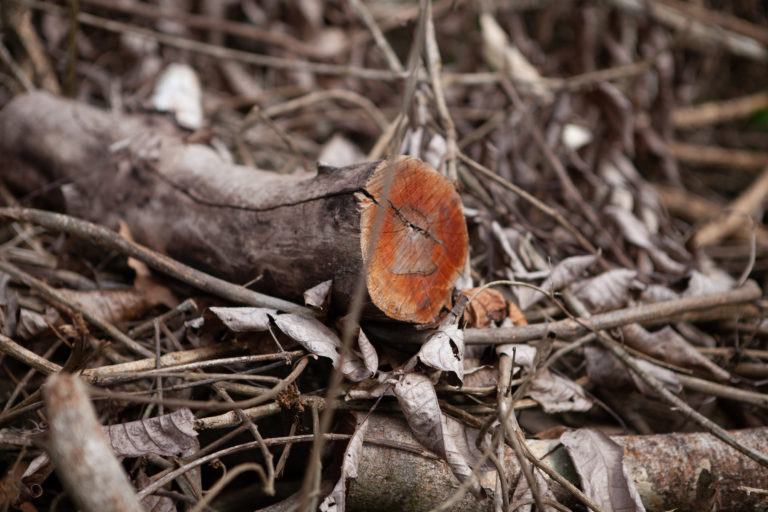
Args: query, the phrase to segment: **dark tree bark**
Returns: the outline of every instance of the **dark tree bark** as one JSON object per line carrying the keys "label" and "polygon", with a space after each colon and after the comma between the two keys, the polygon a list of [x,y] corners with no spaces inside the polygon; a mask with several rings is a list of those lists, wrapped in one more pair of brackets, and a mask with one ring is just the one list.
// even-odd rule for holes
{"label": "dark tree bark", "polygon": [[[309,287],[333,278],[333,303],[343,310],[349,303],[354,284],[370,251],[366,280],[369,296],[368,315],[422,324],[434,323],[449,303],[453,286],[464,264],[467,251],[467,235],[460,198],[449,181],[418,159],[401,157],[392,162],[392,187],[385,198],[388,162],[367,162],[343,168],[319,167],[317,174],[283,175],[227,163],[211,147],[184,143],[178,130],[163,115],[119,115],[43,93],[33,93],[16,98],[0,114],[0,177],[17,192],[44,198],[60,210],[116,228],[119,220],[126,221],[135,240],[191,265],[237,283],[256,281],[256,289],[295,300]],[[383,209],[380,242],[372,244],[376,215]]]}

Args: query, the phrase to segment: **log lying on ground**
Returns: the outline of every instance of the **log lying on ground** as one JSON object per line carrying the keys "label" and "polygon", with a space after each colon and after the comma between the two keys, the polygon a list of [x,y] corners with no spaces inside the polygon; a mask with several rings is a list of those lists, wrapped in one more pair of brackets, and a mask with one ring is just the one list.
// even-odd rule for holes
{"label": "log lying on ground", "polygon": [[[354,284],[370,253],[366,277],[369,316],[423,324],[434,323],[449,302],[454,283],[464,265],[467,252],[467,235],[460,198],[449,181],[418,159],[401,157],[391,162],[368,162],[341,168],[320,167],[317,174],[283,175],[230,164],[207,146],[184,143],[178,130],[163,115],[119,115],[39,92],[17,97],[0,114],[0,178],[16,192],[44,197],[59,210],[116,228],[120,219],[126,222],[135,240],[207,272],[237,283],[256,281],[256,289],[297,300],[306,289],[333,278],[333,303],[343,310],[349,304]],[[375,218],[383,211],[379,242],[373,243]],[[388,172],[393,172],[391,192],[385,197]]]}
{"label": "log lying on ground", "polygon": [[[624,462],[647,511],[680,510],[705,510],[735,511],[763,509],[768,500],[762,489],[768,488],[768,473],[760,465],[706,433],[687,433],[641,436],[611,436],[612,440],[624,448]],[[356,478],[348,482],[347,510],[364,510],[370,512],[396,510],[422,511],[434,508],[452,496],[459,485],[446,461],[411,452],[404,448],[420,446],[403,420],[373,413],[368,419],[369,424]],[[557,440],[527,440],[530,450],[574,484],[579,485],[578,479],[569,457]],[[757,428],[729,432],[740,442],[762,452],[768,452],[768,428]],[[468,492],[448,510],[494,510],[494,499],[478,500]],[[512,449],[507,445],[503,462],[513,476],[519,474],[519,465]],[[495,471],[479,471],[484,485],[495,486]],[[567,496],[566,490],[556,485],[554,490],[559,500]]]}

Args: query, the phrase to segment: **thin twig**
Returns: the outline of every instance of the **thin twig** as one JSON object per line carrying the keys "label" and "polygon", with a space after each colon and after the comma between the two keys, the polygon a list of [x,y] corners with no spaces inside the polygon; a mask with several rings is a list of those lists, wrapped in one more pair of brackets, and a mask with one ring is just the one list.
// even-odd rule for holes
{"label": "thin twig", "polygon": [[111,249],[143,262],[153,269],[193,286],[201,290],[231,301],[258,307],[266,307],[310,316],[314,313],[309,309],[291,302],[259,293],[215,277],[181,263],[169,257],[126,239],[108,228],[70,216],[41,210],[22,208],[0,208],[0,217],[21,220],[39,225],[51,230],[67,233],[89,241],[97,245]]}

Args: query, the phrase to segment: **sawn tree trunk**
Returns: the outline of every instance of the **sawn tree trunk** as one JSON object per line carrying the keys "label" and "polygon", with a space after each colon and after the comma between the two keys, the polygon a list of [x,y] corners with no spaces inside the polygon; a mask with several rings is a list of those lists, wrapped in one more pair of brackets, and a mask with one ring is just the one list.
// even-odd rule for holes
{"label": "sawn tree trunk", "polygon": [[[342,168],[319,167],[317,174],[283,175],[228,163],[210,147],[184,143],[179,131],[164,115],[120,115],[39,92],[17,97],[0,114],[0,178],[17,192],[54,201],[56,209],[116,228],[119,220],[126,222],[135,240],[198,268],[237,283],[253,283],[258,290],[297,300],[304,290],[333,278],[333,303],[340,308],[348,306],[355,281],[367,262],[368,315],[421,324],[434,323],[444,307],[448,307],[454,284],[466,260],[467,234],[460,198],[448,180],[416,158],[399,157],[392,162],[367,162]],[[377,213],[382,213],[379,242],[372,243]],[[390,166],[393,173],[389,195],[385,191]]]}

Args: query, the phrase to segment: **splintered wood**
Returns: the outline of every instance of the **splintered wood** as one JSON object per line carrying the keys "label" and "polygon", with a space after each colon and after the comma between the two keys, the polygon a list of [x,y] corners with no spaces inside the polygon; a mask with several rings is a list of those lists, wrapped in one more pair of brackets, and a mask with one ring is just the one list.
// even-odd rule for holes
{"label": "splintered wood", "polygon": [[[393,163],[392,185],[388,195],[386,189],[388,163],[383,161],[366,185],[367,194],[361,198],[361,242],[363,258],[368,264],[366,282],[369,294],[374,304],[388,316],[416,323],[431,323],[436,320],[441,310],[449,301],[454,284],[464,265],[467,253],[468,237],[460,199],[450,181],[416,158],[402,158]],[[377,239],[375,229],[377,215],[383,215]]]}

